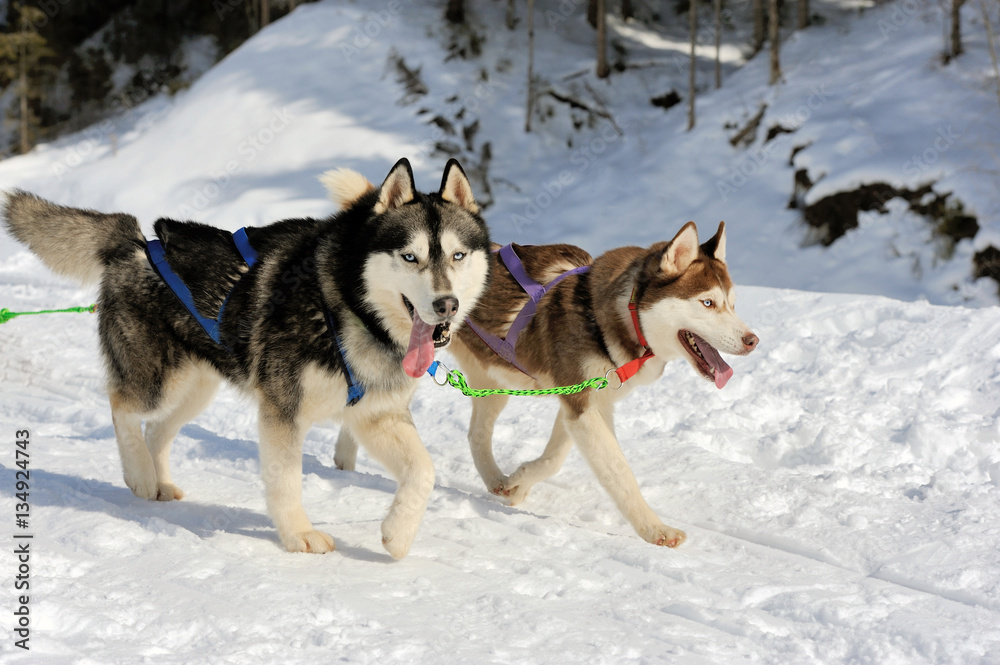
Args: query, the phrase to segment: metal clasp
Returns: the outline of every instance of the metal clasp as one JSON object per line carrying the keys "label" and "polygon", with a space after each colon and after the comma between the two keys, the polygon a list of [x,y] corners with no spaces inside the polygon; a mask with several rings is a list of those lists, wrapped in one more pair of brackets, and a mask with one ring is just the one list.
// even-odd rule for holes
{"label": "metal clasp", "polygon": [[[609,369],[605,376],[605,379],[608,383],[608,387],[610,387],[614,390],[618,390],[622,388],[623,382],[616,372],[616,368],[611,368],[613,369]],[[619,378],[619,385],[616,387],[611,385],[610,376],[613,373],[615,373],[615,376]]]}
{"label": "metal clasp", "polygon": [[[450,369],[440,361],[435,361],[436,366],[432,377],[435,383],[440,386],[448,385],[448,379],[451,373]],[[438,370],[444,368],[443,382],[438,379]]]}

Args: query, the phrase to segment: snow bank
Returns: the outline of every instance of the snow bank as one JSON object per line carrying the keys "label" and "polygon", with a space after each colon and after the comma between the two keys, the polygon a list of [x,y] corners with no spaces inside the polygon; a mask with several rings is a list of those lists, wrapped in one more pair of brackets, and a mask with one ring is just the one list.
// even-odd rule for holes
{"label": "snow bank", "polygon": [[[101,378],[92,316],[22,318],[6,325],[0,338],[0,420],[5,431],[32,430],[33,634],[30,656],[0,641],[5,663],[130,663],[146,657],[162,663],[311,661],[333,657],[349,662],[535,662],[1000,663],[1000,428],[1000,311],[947,308],[881,299],[745,287],[738,307],[762,339],[754,355],[732,360],[736,374],[725,390],[715,390],[683,363],[669,365],[663,379],[622,404],[617,416],[618,437],[648,500],[667,523],[686,529],[690,540],[676,551],[653,547],[636,537],[575,451],[557,477],[536,487],[523,507],[508,508],[481,486],[464,439],[470,405],[457,391],[425,382],[412,410],[439,473],[428,511],[410,557],[395,563],[381,548],[379,526],[395,487],[382,468],[362,455],[356,473],[334,469],[335,425],[313,428],[306,442],[304,500],[314,522],[335,536],[339,550],[324,557],[283,553],[265,511],[256,455],[253,407],[229,391],[183,431],[173,449],[174,478],[187,493],[185,500],[167,504],[137,500],[123,484]],[[512,403],[496,428],[498,461],[508,469],[542,451],[554,413],[554,401],[523,398]],[[80,299],[70,288],[13,286],[5,279],[0,294],[32,304]],[[0,459],[8,505],[12,505],[13,450]],[[0,633],[10,635],[12,616],[3,613]],[[12,607],[13,589],[6,584],[3,607]]]}

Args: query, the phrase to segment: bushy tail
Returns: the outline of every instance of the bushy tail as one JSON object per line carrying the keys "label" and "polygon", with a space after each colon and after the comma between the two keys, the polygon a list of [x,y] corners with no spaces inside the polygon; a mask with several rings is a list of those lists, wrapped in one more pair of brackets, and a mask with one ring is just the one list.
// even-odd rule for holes
{"label": "bushy tail", "polygon": [[327,171],[319,177],[320,182],[326,187],[332,201],[336,204],[340,210],[345,210],[367,193],[375,190],[375,186],[361,174],[350,169],[343,168],[335,170]]}
{"label": "bushy tail", "polygon": [[120,213],[108,214],[56,205],[27,192],[16,190],[7,194],[3,207],[3,224],[10,234],[26,245],[53,271],[75,279],[85,284],[99,281],[110,256],[124,244],[138,241],[140,245],[146,241],[134,216]]}

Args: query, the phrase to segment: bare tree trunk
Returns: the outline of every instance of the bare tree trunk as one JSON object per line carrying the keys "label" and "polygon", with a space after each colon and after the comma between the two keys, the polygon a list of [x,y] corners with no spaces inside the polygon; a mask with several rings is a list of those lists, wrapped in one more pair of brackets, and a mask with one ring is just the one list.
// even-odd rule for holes
{"label": "bare tree trunk", "polygon": [[633,5],[632,0],[621,0],[621,14],[623,21],[628,21],[634,17],[634,9]]}
{"label": "bare tree trunk", "polygon": [[534,53],[534,0],[527,0],[527,11],[529,51],[526,111],[525,131],[530,133],[534,99],[534,79],[533,75]]}
{"label": "bare tree trunk", "polygon": [[597,58],[596,75],[600,78],[606,78],[609,74],[609,70],[606,57],[606,11],[605,0],[597,0]]}
{"label": "bare tree trunk", "polygon": [[445,17],[448,22],[455,24],[461,24],[465,22],[465,5],[464,0],[448,0]]}
{"label": "bare tree trunk", "polygon": [[754,55],[761,51],[765,42],[766,34],[764,0],[752,0],[753,27],[752,44],[752,52]]}
{"label": "bare tree trunk", "polygon": [[780,33],[778,5],[778,0],[769,0],[769,29],[770,51],[770,84],[773,85],[780,81],[781,77],[780,62]]}
{"label": "bare tree trunk", "polygon": [[261,28],[259,20],[260,6],[256,0],[244,3],[244,7],[248,21],[249,33],[252,34],[256,33]]}
{"label": "bare tree trunk", "polygon": [[588,22],[593,28],[597,29],[598,4],[599,0],[588,0],[587,17]]}
{"label": "bare tree trunk", "polygon": [[695,108],[695,99],[696,93],[695,89],[696,77],[696,44],[697,22],[697,0],[690,0],[689,7],[690,43],[689,95],[688,106],[688,131],[694,128],[696,123]]}
{"label": "bare tree trunk", "polygon": [[951,9],[951,27],[950,50],[948,54],[948,59],[957,57],[963,53],[961,34],[961,22],[960,11],[965,0],[952,0]]}
{"label": "bare tree trunk", "polygon": [[796,28],[800,30],[809,26],[810,22],[809,14],[810,10],[809,5],[809,0],[797,0],[797,23]]}
{"label": "bare tree trunk", "polygon": [[20,142],[21,154],[27,154],[31,148],[29,132],[28,84],[27,75],[27,65],[26,63],[27,55],[25,47],[19,46],[18,50],[19,60],[19,80],[20,112]]}
{"label": "bare tree trunk", "polygon": [[715,39],[715,85],[716,89],[721,88],[721,43],[722,21],[722,0],[714,0]]}
{"label": "bare tree trunk", "polygon": [[260,28],[262,29],[268,25],[270,21],[270,0],[261,0],[260,7]]}
{"label": "bare tree trunk", "polygon": [[987,32],[989,51],[994,73],[997,83],[997,87],[998,101],[1000,101],[1000,65],[998,65],[998,59],[995,44],[994,34],[984,0],[980,0],[980,6],[983,17],[984,24]]}

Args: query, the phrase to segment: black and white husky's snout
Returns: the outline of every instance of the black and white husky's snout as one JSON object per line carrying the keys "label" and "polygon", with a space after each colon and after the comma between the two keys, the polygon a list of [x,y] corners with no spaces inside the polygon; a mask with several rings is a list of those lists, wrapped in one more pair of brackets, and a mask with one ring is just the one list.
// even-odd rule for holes
{"label": "black and white husky's snout", "polygon": [[410,377],[420,378],[433,361],[435,350],[448,346],[451,340],[451,323],[458,310],[458,299],[453,297],[443,297],[434,301],[433,308],[439,319],[436,323],[425,322],[406,296],[401,296],[412,322],[409,345],[403,359],[403,368]]}
{"label": "black and white husky's snout", "polygon": [[450,320],[457,314],[459,305],[458,299],[452,296],[447,296],[436,299],[433,303],[433,308],[435,312],[441,319]]}
{"label": "black and white husky's snout", "polygon": [[442,348],[448,345],[451,340],[450,327],[451,329],[451,322],[455,317],[459,309],[459,302],[457,298],[453,296],[446,296],[435,300],[432,305],[435,312],[441,320],[435,327],[434,335],[433,339],[435,348]]}

